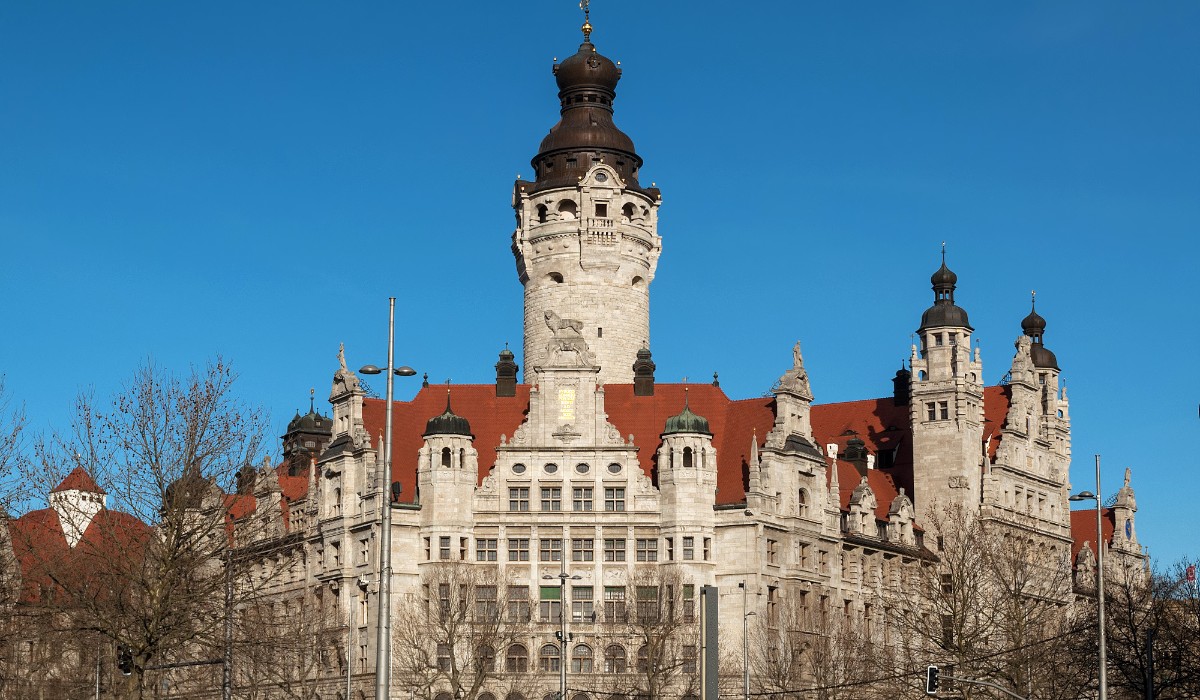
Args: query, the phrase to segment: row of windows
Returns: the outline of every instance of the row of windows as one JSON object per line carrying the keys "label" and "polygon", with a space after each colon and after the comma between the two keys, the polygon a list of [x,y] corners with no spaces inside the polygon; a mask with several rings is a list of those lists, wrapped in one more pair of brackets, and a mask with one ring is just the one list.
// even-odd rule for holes
{"label": "row of windows", "polygon": [[[682,596],[676,600],[674,585],[666,586],[661,592],[658,586],[635,586],[635,619],[645,622],[656,622],[665,617],[670,620],[678,618],[685,622],[694,622],[695,608],[695,586],[687,583],[678,589]],[[594,586],[571,586],[570,593],[570,614],[573,621],[579,623],[595,622],[600,612],[608,622],[628,622],[626,588],[622,586],[604,586],[598,608]],[[474,587],[474,603],[469,603],[466,597],[470,589],[458,587],[459,614],[470,614],[472,605],[476,621],[498,620],[502,614],[496,585],[480,585]],[[529,588],[525,586],[509,586],[506,591],[507,599],[506,611],[508,620],[516,622],[526,622],[533,619]],[[562,588],[555,586],[540,586],[537,607],[539,618],[542,622],[562,622]],[[430,609],[444,620],[455,612],[451,584],[443,583],[437,586],[437,607]],[[426,588],[427,599],[431,592]]]}
{"label": "row of windows", "polygon": [[[582,474],[586,474],[590,472],[590,465],[586,463],[578,463],[575,467],[576,473]],[[557,473],[559,469],[558,465],[554,463],[548,463],[543,466],[543,469],[546,473],[553,474]],[[513,473],[518,474],[524,474],[527,469],[526,464],[518,463],[512,466]],[[619,474],[622,469],[621,465],[617,463],[610,463],[607,468],[608,472],[612,474]]]}
{"label": "row of windows", "polygon": [[[563,501],[563,487],[540,487],[540,510],[544,512],[561,512]],[[604,487],[603,492],[604,496],[603,509],[608,512],[624,512],[626,508],[626,491],[624,487]],[[575,487],[571,489],[573,512],[594,511],[594,487]],[[530,487],[510,487],[508,511],[513,512],[530,512]]]}
{"label": "row of windows", "polygon": [[[580,644],[571,649],[571,673],[590,673],[600,670],[605,673],[625,673],[629,671],[626,649],[620,644],[609,644],[605,649],[601,667],[597,669],[594,650],[586,644]],[[529,651],[523,644],[514,644],[505,652],[504,671],[512,673],[523,673],[529,670]],[[560,670],[562,652],[558,644],[548,643],[539,648],[538,665],[541,671],[556,672]],[[695,645],[683,645],[678,660],[683,673],[696,673],[697,656]],[[487,645],[480,647],[478,654],[479,664],[488,672],[494,672],[498,669],[495,651]],[[451,649],[449,645],[439,644],[437,650],[437,665],[440,670],[449,671],[451,664]],[[644,673],[648,669],[650,652],[644,644],[638,651],[634,668],[638,673]]]}
{"label": "row of windows", "polygon": [[[706,561],[711,557],[711,538],[705,537],[684,536],[679,538],[681,560],[695,560],[697,551],[696,540],[701,539],[701,558]],[[602,554],[604,562],[627,562],[628,538],[601,538]],[[635,538],[632,556],[637,562],[656,562],[660,560],[659,540],[655,538]],[[591,562],[596,560],[596,538],[570,538],[571,560],[577,562]],[[553,562],[562,560],[564,541],[560,538],[540,538],[538,542],[538,561]],[[530,538],[507,538],[506,543],[508,561],[524,562],[530,560]],[[476,538],[476,561],[494,562],[499,560],[499,538]],[[438,559],[452,560],[451,538],[443,535],[439,540]],[[668,537],[663,540],[665,544],[665,561],[674,561],[676,556],[676,538]],[[466,559],[466,538],[459,538],[459,560]],[[426,538],[426,559],[431,559],[430,538]]]}

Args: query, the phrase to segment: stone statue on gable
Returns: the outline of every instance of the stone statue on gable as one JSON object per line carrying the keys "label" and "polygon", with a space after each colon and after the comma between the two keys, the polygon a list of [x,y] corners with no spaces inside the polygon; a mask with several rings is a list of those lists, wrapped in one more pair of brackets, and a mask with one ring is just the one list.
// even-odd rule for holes
{"label": "stone statue on gable", "polygon": [[333,380],[333,385],[330,398],[344,394],[361,390],[360,381],[356,374],[347,367],[344,350],[344,343],[340,343],[338,354],[339,367],[335,372]]}
{"label": "stone statue on gable", "polygon": [[784,391],[800,395],[810,401],[812,400],[812,393],[807,373],[803,365],[803,360],[801,350],[801,344],[798,340],[793,347],[793,367],[783,374],[778,381],[778,389]]}

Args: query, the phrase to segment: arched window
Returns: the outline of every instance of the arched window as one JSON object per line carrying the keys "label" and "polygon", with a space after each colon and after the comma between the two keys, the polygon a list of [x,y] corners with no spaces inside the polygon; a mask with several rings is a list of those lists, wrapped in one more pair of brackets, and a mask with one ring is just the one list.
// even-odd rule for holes
{"label": "arched window", "polygon": [[798,493],[797,510],[798,516],[807,517],[808,513],[808,495],[806,489],[801,488]]}
{"label": "arched window", "polygon": [[693,468],[693,452],[691,447],[685,447],[683,451],[683,468]]}
{"label": "arched window", "polygon": [[646,673],[649,667],[648,649],[646,645],[644,645],[639,648],[637,653],[636,670],[640,673]]}
{"label": "arched window", "polygon": [[561,660],[559,647],[554,644],[547,644],[540,648],[539,657],[539,667],[544,672],[558,672],[560,669],[560,664]]}
{"label": "arched window", "polygon": [[434,700],[454,700],[451,694],[447,692],[439,692],[434,698]]}
{"label": "arched window", "polygon": [[594,656],[591,647],[585,644],[580,644],[575,647],[571,664],[571,673],[592,673],[594,669]]}
{"label": "arched window", "polygon": [[547,219],[548,211],[547,205],[542,204],[537,205],[537,219],[539,223],[545,223]]}
{"label": "arched window", "polygon": [[489,692],[483,692],[477,696],[477,700],[496,700],[495,695]]}
{"label": "arched window", "polygon": [[509,647],[506,657],[505,670],[508,672],[516,672],[523,673],[528,670],[528,652],[525,646],[519,644],[515,644]]}
{"label": "arched window", "polygon": [[569,199],[563,199],[558,205],[558,211],[560,219],[565,220],[572,220],[577,218],[577,206],[575,202]]}
{"label": "arched window", "polygon": [[466,463],[465,454],[465,448],[460,448],[459,455],[459,468],[465,468]]}
{"label": "arched window", "polygon": [[494,648],[488,645],[481,645],[478,650],[477,657],[478,668],[483,671],[489,673],[496,671],[496,661]]}
{"label": "arched window", "polygon": [[636,207],[631,203],[626,203],[622,208],[622,222],[628,223],[632,221],[637,211]]}
{"label": "arched window", "polygon": [[627,669],[626,658],[626,654],[624,648],[618,644],[612,644],[605,649],[604,668],[604,673],[625,673]]}
{"label": "arched window", "polygon": [[441,450],[441,466],[447,468],[451,466],[451,452],[450,448],[446,447]]}

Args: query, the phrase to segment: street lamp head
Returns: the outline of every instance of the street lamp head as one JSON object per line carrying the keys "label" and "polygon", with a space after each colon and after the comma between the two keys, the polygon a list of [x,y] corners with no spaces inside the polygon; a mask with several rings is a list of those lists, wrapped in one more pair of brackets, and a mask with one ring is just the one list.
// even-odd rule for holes
{"label": "street lamp head", "polygon": [[[370,375],[379,375],[387,371],[374,365],[369,364],[361,367],[358,373]],[[413,368],[406,366],[402,366],[393,369],[393,373],[398,376],[413,376],[417,373]]]}
{"label": "street lamp head", "polygon": [[1083,491],[1081,492],[1070,496],[1068,500],[1073,501],[1097,500],[1096,495],[1089,491]]}

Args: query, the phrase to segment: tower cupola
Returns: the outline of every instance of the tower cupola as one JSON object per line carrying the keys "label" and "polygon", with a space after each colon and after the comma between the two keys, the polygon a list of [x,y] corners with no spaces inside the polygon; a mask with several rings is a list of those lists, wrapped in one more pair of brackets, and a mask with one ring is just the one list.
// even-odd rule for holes
{"label": "tower cupola", "polygon": [[613,167],[626,185],[638,189],[637,176],[642,160],[636,153],[632,139],[618,128],[613,121],[613,104],[622,70],[612,60],[598,53],[590,38],[592,27],[586,16],[583,28],[584,40],[576,53],[554,65],[553,69],[559,91],[560,118],[541,143],[537,154],[531,161],[536,176],[535,191],[558,186],[573,185],[597,162],[603,162]]}
{"label": "tower cupola", "polygon": [[428,420],[423,437],[428,437],[434,435],[459,435],[473,438],[468,420],[464,417],[454,414],[451,408],[450,393],[448,389],[446,406],[443,413]]}
{"label": "tower cupola", "polygon": [[1043,339],[1047,321],[1036,312],[1036,293],[1034,291],[1030,314],[1022,320],[1021,325],[1024,335],[1031,339],[1030,355],[1034,366],[1039,368],[1059,370],[1055,354],[1044,346]]}
{"label": "tower cupola", "polygon": [[935,294],[935,300],[933,305],[923,313],[919,331],[935,327],[960,327],[972,330],[968,320],[967,312],[955,304],[954,296],[957,280],[957,275],[947,267],[945,260],[945,250],[943,245],[941,266],[931,277],[932,288]]}
{"label": "tower cupola", "polygon": [[680,413],[667,419],[663,436],[684,433],[690,433],[712,435],[709,423],[707,419],[691,411],[685,394],[685,406]]}

